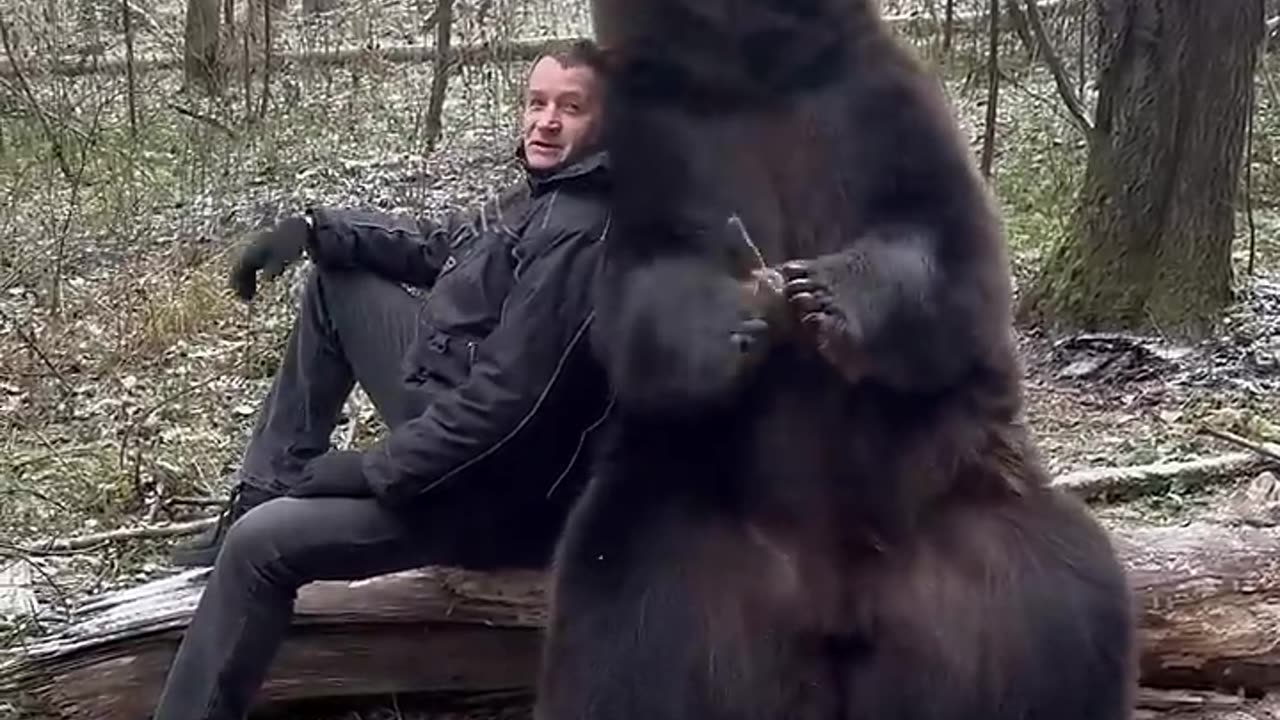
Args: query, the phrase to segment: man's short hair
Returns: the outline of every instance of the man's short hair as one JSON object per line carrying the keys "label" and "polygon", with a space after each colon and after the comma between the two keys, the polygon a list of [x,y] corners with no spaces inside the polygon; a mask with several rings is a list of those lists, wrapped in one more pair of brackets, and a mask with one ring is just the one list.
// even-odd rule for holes
{"label": "man's short hair", "polygon": [[592,40],[584,38],[558,41],[551,44],[541,56],[553,58],[564,68],[586,67],[602,79],[608,75],[608,61],[606,53]]}

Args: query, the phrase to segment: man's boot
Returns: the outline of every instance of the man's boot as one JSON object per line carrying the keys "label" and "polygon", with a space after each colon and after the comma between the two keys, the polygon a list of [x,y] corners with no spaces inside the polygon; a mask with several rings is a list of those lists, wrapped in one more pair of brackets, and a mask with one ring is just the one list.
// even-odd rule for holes
{"label": "man's boot", "polygon": [[184,567],[208,567],[213,565],[224,538],[233,523],[252,508],[278,496],[271,492],[240,482],[232,490],[228,500],[214,525],[191,540],[175,547],[171,554],[171,561],[174,565]]}

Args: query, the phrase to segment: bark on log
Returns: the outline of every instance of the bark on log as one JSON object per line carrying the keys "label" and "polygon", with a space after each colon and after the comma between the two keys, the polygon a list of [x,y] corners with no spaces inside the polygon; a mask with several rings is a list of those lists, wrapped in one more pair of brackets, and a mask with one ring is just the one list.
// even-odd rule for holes
{"label": "bark on log", "polygon": [[1178,528],[1113,529],[1113,538],[1129,572],[1130,582],[1139,600],[1139,622],[1143,639],[1142,672],[1144,684],[1161,687],[1187,687],[1259,693],[1280,688],[1280,531],[1273,529],[1231,528],[1204,523]]}
{"label": "bark on log", "polygon": [[[301,590],[295,625],[260,696],[263,703],[322,697],[400,693],[520,691],[532,688],[545,612],[541,573],[521,572],[486,574],[430,567],[355,583],[319,582]],[[1280,530],[1196,524],[1184,527],[1115,528],[1112,533],[1139,599],[1143,681],[1148,686],[1260,692],[1280,686]],[[20,696],[26,708],[71,718],[92,717],[107,720],[144,717],[152,706],[180,633],[197,601],[205,571],[197,570],[100,598],[79,609],[71,626],[30,647],[0,671],[0,694]]]}
{"label": "bark on log", "polygon": [[[513,572],[486,574],[443,568],[428,568],[355,582],[322,582],[303,587],[298,596],[294,625],[258,698],[263,705],[293,700],[397,693],[484,692],[528,689],[535,676],[545,611],[541,573]],[[25,711],[58,717],[122,720],[149,716],[181,634],[197,603],[208,571],[202,568],[100,597],[77,609],[72,624],[55,635],[21,649],[19,656],[0,667],[0,697],[15,697]]]}

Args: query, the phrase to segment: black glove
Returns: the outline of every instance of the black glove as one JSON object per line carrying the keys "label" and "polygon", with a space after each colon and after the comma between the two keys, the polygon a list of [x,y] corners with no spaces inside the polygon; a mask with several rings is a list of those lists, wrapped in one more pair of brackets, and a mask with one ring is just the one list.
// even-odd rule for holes
{"label": "black glove", "polygon": [[293,262],[299,259],[306,247],[312,229],[303,216],[294,216],[283,221],[267,231],[259,233],[237,260],[230,276],[230,285],[246,303],[255,296],[257,285],[257,272],[262,269],[264,280],[271,280],[278,276]]}
{"label": "black glove", "polygon": [[340,497],[361,498],[374,497],[373,492],[363,473],[362,460],[363,454],[356,451],[332,451],[308,461],[304,469],[301,482],[287,493],[289,497]]}

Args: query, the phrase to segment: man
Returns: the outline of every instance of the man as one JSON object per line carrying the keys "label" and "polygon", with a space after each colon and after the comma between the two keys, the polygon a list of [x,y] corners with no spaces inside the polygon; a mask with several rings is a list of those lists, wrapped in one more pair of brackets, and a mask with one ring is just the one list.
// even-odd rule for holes
{"label": "man", "polygon": [[[608,222],[606,157],[598,147],[604,77],[600,54],[590,43],[579,42],[539,59],[528,78],[521,150],[527,178],[471,217],[424,228],[380,214],[318,210],[284,222],[249,247],[232,277],[242,296],[253,297],[258,269],[276,275],[305,248],[316,262],[280,368],[247,450],[225,532],[215,532],[181,558],[196,563],[217,555],[207,586],[170,670],[154,720],[244,718],[289,624],[298,587],[315,580],[361,578],[435,563],[480,568],[546,566],[565,517],[585,479],[584,442],[608,410],[607,382],[587,348],[591,285]],[[358,380],[392,430],[385,441],[366,453],[328,451],[328,439],[347,393]],[[397,283],[432,288],[421,304]]]}

